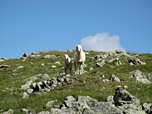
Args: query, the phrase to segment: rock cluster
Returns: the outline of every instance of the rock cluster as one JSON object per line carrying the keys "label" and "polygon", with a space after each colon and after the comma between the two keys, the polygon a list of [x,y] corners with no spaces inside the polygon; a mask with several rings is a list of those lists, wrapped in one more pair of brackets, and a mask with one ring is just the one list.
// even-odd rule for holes
{"label": "rock cluster", "polygon": [[[118,78],[120,77],[118,77],[114,74],[111,74],[110,79],[105,79],[101,80],[104,82],[109,82],[113,81],[117,82],[121,82],[122,81]],[[104,79],[104,74],[103,77]]]}
{"label": "rock cluster", "polygon": [[[70,75],[67,75],[63,74],[57,78],[54,78],[38,82],[33,82],[34,80],[31,81],[31,80],[26,83],[26,84],[21,86],[21,89],[26,90],[28,91],[26,92],[23,93],[23,98],[29,97],[31,95],[29,94],[36,93],[42,93],[49,92],[55,89],[56,87],[64,85],[62,84],[65,83],[70,83]],[[48,76],[49,75],[45,74],[40,77],[44,79],[48,78]]]}
{"label": "rock cluster", "polygon": [[7,58],[0,58],[0,62],[2,62],[8,60]]}
{"label": "rock cluster", "polygon": [[[96,100],[88,96],[78,96],[78,98],[76,99],[72,96],[67,96],[64,101],[63,103],[58,106],[55,106],[58,108],[51,108],[50,111],[44,111],[37,113],[40,114],[147,114],[145,113],[151,114],[152,112],[152,104],[150,104],[144,103],[142,107],[140,104],[140,101],[136,97],[132,95],[127,91],[121,88],[121,86],[117,86],[115,90],[115,95],[113,96],[108,96],[107,98],[107,102],[99,102]],[[52,105],[52,102],[51,103]]]}
{"label": "rock cluster", "polygon": [[116,51],[107,52],[103,52],[95,56],[96,62],[96,66],[98,67],[102,67],[107,63],[114,63],[115,66],[118,66],[123,64],[121,60],[120,62],[120,59],[118,58],[123,57],[129,58],[129,61],[126,59],[129,64],[132,65],[143,65],[147,63],[143,62],[139,59],[133,56],[127,54],[127,52],[123,50],[114,50]]}
{"label": "rock cluster", "polygon": [[0,114],[13,114],[15,112],[11,109],[10,109],[7,111]]}
{"label": "rock cluster", "polygon": [[133,57],[134,58],[130,58],[129,61],[130,65],[143,65],[147,63],[141,61],[140,59]]}
{"label": "rock cluster", "polygon": [[31,55],[28,55],[28,53],[24,53],[22,57],[20,58],[24,59],[28,58],[32,59],[36,59],[40,58],[45,59],[54,59],[58,58],[54,55],[47,55],[43,56],[39,55],[39,52],[35,53],[36,52],[32,52]]}
{"label": "rock cluster", "polygon": [[133,73],[132,74],[130,77],[131,78],[135,77],[136,78],[136,82],[142,82],[140,83],[150,84],[151,83],[141,71],[137,70]]}

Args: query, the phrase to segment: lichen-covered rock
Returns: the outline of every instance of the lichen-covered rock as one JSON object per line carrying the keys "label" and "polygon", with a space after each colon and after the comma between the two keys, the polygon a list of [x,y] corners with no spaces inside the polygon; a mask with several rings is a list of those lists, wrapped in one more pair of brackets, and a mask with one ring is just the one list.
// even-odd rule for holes
{"label": "lichen-covered rock", "polygon": [[10,109],[7,111],[0,114],[14,114],[14,111],[11,109]]}
{"label": "lichen-covered rock", "polygon": [[150,84],[151,83],[147,78],[143,76],[141,71],[138,70],[137,69],[133,75],[136,79],[136,82],[142,82],[140,83]]}
{"label": "lichen-covered rock", "polygon": [[113,81],[120,82],[120,79],[114,74],[111,75],[111,80]]}
{"label": "lichen-covered rock", "polygon": [[144,111],[148,114],[152,114],[152,103],[147,104],[149,103],[144,103],[143,106],[142,106]]}
{"label": "lichen-covered rock", "polygon": [[141,61],[140,59],[133,57],[132,59],[131,57],[129,61],[130,65],[143,65],[147,63]]}

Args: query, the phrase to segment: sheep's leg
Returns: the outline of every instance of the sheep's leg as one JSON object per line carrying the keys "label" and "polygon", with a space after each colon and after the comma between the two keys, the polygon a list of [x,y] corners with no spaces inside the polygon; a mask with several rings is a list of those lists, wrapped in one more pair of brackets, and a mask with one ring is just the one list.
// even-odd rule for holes
{"label": "sheep's leg", "polygon": [[71,64],[70,70],[70,74],[72,74],[72,66]]}
{"label": "sheep's leg", "polygon": [[75,71],[75,75],[76,73],[76,69],[77,65],[75,61],[74,63]]}
{"label": "sheep's leg", "polygon": [[67,68],[64,68],[65,74],[66,76],[67,72]]}
{"label": "sheep's leg", "polygon": [[80,71],[81,64],[79,62],[78,67],[78,74],[81,74],[81,69]]}
{"label": "sheep's leg", "polygon": [[81,64],[80,68],[81,66],[81,75],[83,72],[83,64]]}

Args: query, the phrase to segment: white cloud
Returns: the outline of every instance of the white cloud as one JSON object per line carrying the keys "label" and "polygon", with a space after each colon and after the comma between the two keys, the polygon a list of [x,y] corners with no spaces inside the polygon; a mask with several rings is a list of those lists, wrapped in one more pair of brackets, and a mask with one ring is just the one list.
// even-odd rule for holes
{"label": "white cloud", "polygon": [[118,35],[110,36],[109,37],[109,33],[99,33],[93,36],[88,36],[81,39],[81,42],[80,42],[84,50],[88,50],[101,51],[110,51],[119,49],[123,49],[120,44],[120,39]]}

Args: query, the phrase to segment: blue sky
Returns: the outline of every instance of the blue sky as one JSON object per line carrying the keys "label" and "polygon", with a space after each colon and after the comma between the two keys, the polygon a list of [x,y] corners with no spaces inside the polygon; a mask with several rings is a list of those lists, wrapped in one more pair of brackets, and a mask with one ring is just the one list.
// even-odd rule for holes
{"label": "blue sky", "polygon": [[[90,36],[92,39],[96,38],[96,42],[98,42],[98,45],[94,44],[89,45],[101,46],[96,48],[101,49],[103,44],[107,45],[107,49],[110,45],[114,45],[111,39],[116,39],[117,43],[114,43],[119,47],[125,49],[126,51],[140,53],[152,53],[152,0],[0,0],[0,57],[13,58],[18,58],[22,56],[24,52],[29,52],[27,53],[42,51],[59,50],[57,49],[64,50],[75,49],[76,45],[81,43],[82,39],[86,39]],[[107,37],[102,38],[99,38],[107,34]],[[89,49],[89,48],[84,45],[85,49]],[[84,41],[89,44],[88,40]],[[115,49],[115,46],[110,48]]]}

